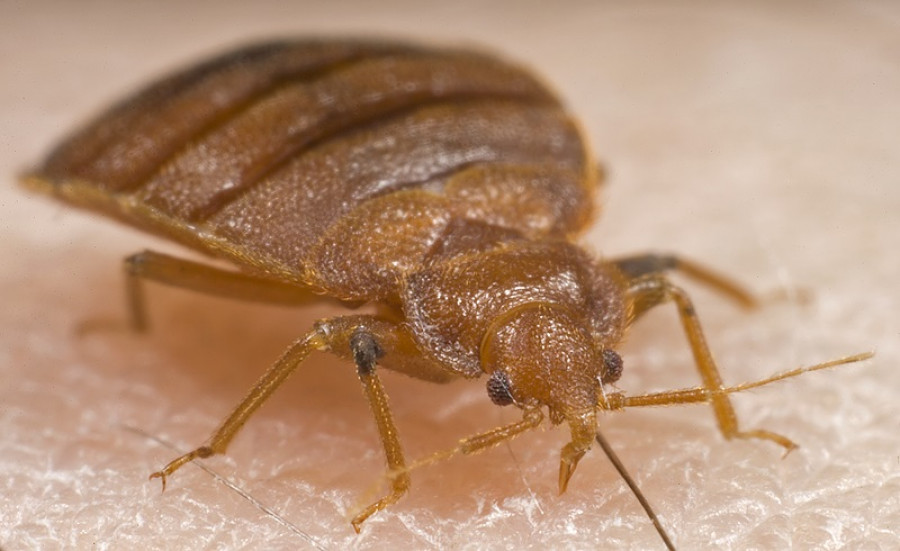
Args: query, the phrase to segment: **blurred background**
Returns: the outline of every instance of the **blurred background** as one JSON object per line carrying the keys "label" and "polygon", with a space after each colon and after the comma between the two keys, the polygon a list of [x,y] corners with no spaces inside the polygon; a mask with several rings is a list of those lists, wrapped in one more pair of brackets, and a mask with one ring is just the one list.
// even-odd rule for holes
{"label": "blurred background", "polygon": [[[129,91],[169,71],[243,42],[280,36],[381,36],[482,48],[530,67],[558,91],[579,119],[607,173],[600,218],[582,242],[600,257],[655,250],[681,253],[727,273],[761,296],[784,295],[747,314],[690,285],[724,377],[731,384],[869,349],[878,355],[867,363],[806,376],[735,398],[744,426],[781,432],[802,446],[786,458],[765,442],[723,442],[707,406],[604,414],[602,425],[680,549],[892,549],[900,516],[898,461],[900,358],[900,216],[900,4],[892,1],[832,2],[378,2],[0,2],[0,302],[0,548],[9,549],[335,548],[340,549],[661,548],[661,542],[635,501],[597,449],[583,461],[565,496],[555,495],[558,452],[569,436],[565,427],[539,431],[476,457],[459,458],[414,472],[411,495],[353,533],[347,519],[376,494],[385,463],[352,367],[317,355],[258,413],[225,456],[204,462],[243,494],[191,465],[178,472],[164,494],[145,478],[179,453],[200,443],[286,345],[331,311],[320,307],[300,312],[224,301],[155,286],[149,289],[152,334],[74,334],[79,322],[123,317],[120,259],[145,247],[183,255],[168,243],[25,193],[15,180],[69,130]],[[422,457],[472,433],[515,419],[515,413],[492,406],[480,381],[438,387],[387,374],[385,379],[408,458]],[[663,308],[635,327],[623,352],[627,372],[618,386],[628,393],[693,386],[699,382],[674,312]]]}

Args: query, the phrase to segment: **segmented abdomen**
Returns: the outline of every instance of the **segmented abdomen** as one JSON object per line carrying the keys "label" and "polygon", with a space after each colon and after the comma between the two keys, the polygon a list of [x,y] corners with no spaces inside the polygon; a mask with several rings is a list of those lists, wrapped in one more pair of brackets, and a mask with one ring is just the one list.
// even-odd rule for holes
{"label": "segmented abdomen", "polygon": [[[232,52],[161,81],[107,112],[52,152],[36,176],[56,184],[71,183],[97,191],[79,196],[76,201],[246,265],[293,274],[307,281],[324,235],[346,217],[377,198],[416,189],[435,195],[448,218],[464,217],[512,227],[527,234],[566,234],[580,229],[589,218],[593,183],[581,136],[554,96],[525,71],[482,54],[456,50],[432,50],[387,43],[340,41],[274,42]],[[445,187],[454,180],[463,182],[448,200]],[[369,236],[349,235],[347,239],[379,239],[377,226]],[[485,181],[473,185],[472,174]],[[327,292],[327,281],[316,281]],[[86,199],[87,195],[115,200]]]}

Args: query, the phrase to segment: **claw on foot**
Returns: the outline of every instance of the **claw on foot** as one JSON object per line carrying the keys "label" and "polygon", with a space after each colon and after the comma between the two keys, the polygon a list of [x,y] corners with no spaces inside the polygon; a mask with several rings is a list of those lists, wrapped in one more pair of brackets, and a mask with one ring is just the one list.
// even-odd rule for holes
{"label": "claw on foot", "polygon": [[167,475],[162,471],[158,471],[153,473],[149,476],[148,480],[152,480],[155,478],[160,478],[162,486],[162,492],[164,492],[166,488]]}
{"label": "claw on foot", "polygon": [[179,457],[169,463],[161,470],[153,473],[149,476],[149,480],[160,478],[162,483],[162,490],[165,491],[167,479],[168,477],[186,463],[198,458],[205,458],[215,454],[211,447],[203,446]]}
{"label": "claw on foot", "polygon": [[361,526],[365,519],[361,519],[357,517],[351,521],[351,524],[356,534],[359,534],[361,531]]}
{"label": "claw on foot", "polygon": [[779,434],[766,430],[758,429],[756,430],[742,432],[735,434],[739,438],[748,439],[753,438],[757,439],[768,440],[781,446],[785,449],[782,459],[786,458],[792,451],[798,447],[793,441]]}

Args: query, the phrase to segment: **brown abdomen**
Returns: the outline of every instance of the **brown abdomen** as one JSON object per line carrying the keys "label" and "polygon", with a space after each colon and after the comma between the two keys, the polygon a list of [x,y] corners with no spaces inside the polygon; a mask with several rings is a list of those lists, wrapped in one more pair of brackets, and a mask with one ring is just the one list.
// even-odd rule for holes
{"label": "brown abdomen", "polygon": [[[460,217],[508,226],[530,236],[571,234],[584,226],[590,215],[594,181],[581,136],[554,96],[525,71],[482,54],[455,50],[432,50],[388,43],[337,41],[267,43],[230,53],[158,82],[102,115],[59,146],[36,173],[66,199],[171,237],[247,267],[271,271],[334,293],[321,268],[324,238],[363,227],[366,234],[346,235],[345,239],[368,240],[378,250],[379,222],[347,224],[376,199],[391,208],[390,194],[398,194],[397,205],[406,205],[389,224],[421,224],[423,215],[435,217],[434,227],[407,232],[390,231],[391,244],[401,239],[418,240],[377,256],[369,270],[415,264],[446,220]],[[416,188],[425,194],[426,209],[419,210],[417,201],[400,200]]]}

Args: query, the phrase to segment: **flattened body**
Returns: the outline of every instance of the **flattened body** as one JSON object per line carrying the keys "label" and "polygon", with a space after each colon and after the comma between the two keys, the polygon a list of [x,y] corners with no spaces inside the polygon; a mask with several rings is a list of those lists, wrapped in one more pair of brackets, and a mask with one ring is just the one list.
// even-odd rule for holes
{"label": "flattened body", "polygon": [[572,120],[549,91],[525,71],[485,55],[459,50],[431,50],[390,43],[339,41],[267,43],[230,53],[162,80],[105,113],[60,145],[34,175],[47,189],[66,200],[178,240],[207,253],[228,258],[245,269],[260,271],[348,300],[389,300],[397,295],[399,277],[422,260],[439,243],[455,219],[500,226],[531,237],[568,235],[581,229],[590,218],[595,177],[583,140]]}

